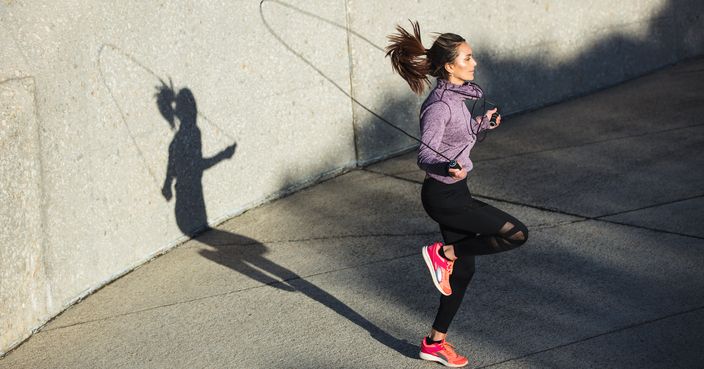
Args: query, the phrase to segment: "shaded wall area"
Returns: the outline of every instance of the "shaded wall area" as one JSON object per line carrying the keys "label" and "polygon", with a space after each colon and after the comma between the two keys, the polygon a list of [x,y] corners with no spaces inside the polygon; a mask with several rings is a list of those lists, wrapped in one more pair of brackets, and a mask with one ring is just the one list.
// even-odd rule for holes
{"label": "shaded wall area", "polygon": [[344,171],[412,148],[417,145],[380,121],[379,115],[417,134],[417,110],[424,96],[414,96],[384,58],[385,36],[408,18],[419,19],[427,48],[431,43],[431,32],[456,32],[470,40],[480,62],[478,80],[508,113],[523,111],[601,88],[703,52],[701,3],[693,1],[597,2],[588,9],[549,1],[515,4],[454,1],[441,10],[433,3],[339,1],[238,1],[227,5],[178,2],[155,4],[134,1],[112,4],[13,1],[0,4],[0,148],[2,173],[0,207],[4,228],[0,240],[0,353],[8,351],[58,313],[96,289],[204,229],[255,206]]}
{"label": "shaded wall area", "polygon": [[[414,98],[407,85],[397,76],[391,73],[388,61],[381,62],[389,24],[400,24],[409,29],[408,18],[419,20],[425,47],[431,47],[435,32],[451,32],[461,35],[470,43],[478,63],[475,80],[493,100],[500,104],[505,114],[524,112],[611,86],[686,58],[701,54],[704,49],[704,37],[699,30],[704,26],[703,3],[696,1],[596,1],[582,3],[541,0],[514,2],[448,1],[439,8],[437,2],[383,2],[363,0],[350,2],[350,52],[352,56],[352,95],[375,111],[394,106],[386,117],[417,135],[417,108],[424,97]],[[368,163],[414,146],[414,142],[401,136],[367,112],[364,107],[353,105],[358,158],[361,163]],[[406,104],[395,105],[398,96],[409,97]],[[382,24],[384,32],[377,31]]]}

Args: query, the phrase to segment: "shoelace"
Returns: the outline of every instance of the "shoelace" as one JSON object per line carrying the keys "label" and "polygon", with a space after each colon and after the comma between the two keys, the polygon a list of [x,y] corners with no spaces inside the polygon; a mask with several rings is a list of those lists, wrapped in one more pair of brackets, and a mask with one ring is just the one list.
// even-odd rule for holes
{"label": "shoelace", "polygon": [[448,275],[452,274],[453,271],[454,261],[448,261],[448,268],[447,266]]}
{"label": "shoelace", "polygon": [[456,358],[459,356],[458,355],[455,351],[454,346],[448,342],[444,342],[443,345],[443,349],[448,352],[447,353],[449,358]]}

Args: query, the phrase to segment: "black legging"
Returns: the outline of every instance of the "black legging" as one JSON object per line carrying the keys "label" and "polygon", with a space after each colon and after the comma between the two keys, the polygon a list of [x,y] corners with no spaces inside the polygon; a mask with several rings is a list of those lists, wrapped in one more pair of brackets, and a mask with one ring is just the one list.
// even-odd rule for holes
{"label": "black legging", "polygon": [[439,224],[446,245],[454,245],[455,261],[450,281],[452,292],[450,296],[441,295],[439,308],[432,328],[445,334],[460,305],[475,271],[475,255],[485,255],[509,250],[520,246],[525,243],[528,237],[528,229],[524,224],[512,216],[492,206],[471,197],[466,179],[452,184],[445,184],[427,176],[423,184],[421,195],[423,205],[429,216]]}

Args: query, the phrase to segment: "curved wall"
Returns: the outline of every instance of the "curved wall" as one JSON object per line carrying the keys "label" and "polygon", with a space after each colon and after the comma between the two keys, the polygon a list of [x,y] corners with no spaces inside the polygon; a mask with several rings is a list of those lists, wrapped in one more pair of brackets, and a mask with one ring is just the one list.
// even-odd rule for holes
{"label": "curved wall", "polygon": [[602,88],[704,51],[702,2],[693,1],[558,2],[554,1],[508,2],[451,1],[439,10],[436,2],[345,0],[327,1],[246,1],[173,2],[7,1],[0,3],[0,215],[4,226],[0,239],[0,353],[7,352],[54,316],[99,287],[179,243],[208,224],[215,224],[257,205],[325,178],[415,147],[415,143],[380,122],[370,110],[417,134],[417,109],[423,97],[414,96],[400,78],[393,74],[382,49],[395,23],[407,25],[406,18],[419,19],[427,48],[433,31],[461,33],[471,42],[479,62],[478,81],[508,114],[523,111]]}

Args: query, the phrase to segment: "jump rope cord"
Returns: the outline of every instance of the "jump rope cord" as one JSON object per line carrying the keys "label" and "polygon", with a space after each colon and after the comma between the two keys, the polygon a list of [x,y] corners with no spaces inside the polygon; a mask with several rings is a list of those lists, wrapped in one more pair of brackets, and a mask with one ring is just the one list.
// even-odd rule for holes
{"label": "jump rope cord", "polygon": [[[455,160],[449,158],[436,150],[421,140],[391,122],[378,114],[363,104],[346,91],[337,83],[325,74],[301,54],[296,51],[281,38],[273,29],[264,16],[263,7],[264,2],[273,2],[296,10],[323,20],[338,27],[344,28],[348,31],[361,38],[372,45],[379,50],[383,50],[364,37],[350,30],[346,27],[342,27],[336,24],[318,16],[293,7],[287,4],[273,0],[261,0],[260,5],[260,15],[265,26],[274,37],[287,49],[334,86],[341,92],[348,97],[356,104],[383,122],[426,147],[441,157],[449,161]],[[150,74],[166,87],[166,84],[161,77],[150,68],[143,64],[133,56],[125,52],[118,47],[112,44],[103,44],[100,49],[98,61],[100,66],[99,70],[103,83],[108,90],[121,115],[123,126],[124,124],[131,138],[133,143],[143,160],[146,161],[144,154],[137,144],[135,139],[127,125],[125,115],[117,101],[111,89],[108,85],[102,70],[102,58],[99,58],[106,46],[121,54]],[[199,111],[197,115],[201,117],[214,127],[222,134],[235,141],[235,138],[224,129],[212,121],[206,116]],[[471,123],[469,121],[470,131],[481,142],[485,136],[479,139],[479,127],[475,133]],[[156,177],[150,168],[147,165],[147,169],[150,175],[158,185]],[[474,100],[473,111],[477,100]],[[467,148],[460,150],[460,154]],[[481,89],[478,85],[474,85]]]}
{"label": "jump rope cord", "polygon": [[[150,74],[160,82],[163,86],[167,86],[163,79],[155,72],[151,69],[143,64],[133,56],[122,50],[118,47],[112,44],[102,44],[100,52],[101,54],[104,47],[108,47],[121,54],[140,67],[145,71]],[[199,111],[197,114],[199,116],[209,123],[217,130],[224,135],[233,140],[236,139],[224,129],[214,122],[209,119],[209,118]],[[112,91],[107,84],[103,75],[103,81],[107,88],[110,90],[112,96]],[[102,67],[101,69],[101,77],[102,75]]]}
{"label": "jump rope cord", "polygon": [[[127,123],[126,116],[121,106],[118,102],[114,94],[112,89],[108,84],[103,71],[102,59],[102,55],[105,48],[109,48],[119,53],[157,79],[164,87],[167,84],[151,69],[143,64],[132,55],[124,51],[115,45],[107,43],[102,45],[99,50],[98,59],[99,72],[103,84],[108,91],[113,102],[120,113],[121,121],[127,132],[145,167],[147,171],[157,187],[160,188],[159,180],[149,165],[146,164],[147,161],[144,153],[137,143],[135,137]],[[215,123],[199,111],[197,114],[223,135],[235,141],[235,138],[225,130]]]}
{"label": "jump rope cord", "polygon": [[113,91],[109,86],[103,72],[102,61],[102,54],[105,48],[109,47],[121,53],[138,65],[144,67],[138,61],[125,53],[115,46],[110,44],[103,44],[100,48],[98,54],[98,67],[100,76],[103,83],[120,114],[121,120],[125,129],[140,157],[144,166],[157,187],[160,188],[159,181],[150,167],[146,164],[147,160],[143,152],[137,143],[135,138],[127,124],[125,113],[115,97]]}
{"label": "jump rope cord", "polygon": [[[426,147],[443,158],[449,161],[454,160],[447,157],[422,141],[373,111],[355,98],[338,84],[301,54],[295,50],[282,39],[273,29],[264,16],[263,5],[266,2],[273,2],[290,8],[316,18],[321,19],[320,17],[275,0],[261,0],[260,5],[260,15],[265,26],[274,37],[287,49],[334,86],[341,92],[348,97],[356,104],[383,122]],[[383,49],[375,45],[370,41],[345,27],[339,25],[329,21],[325,20],[326,22],[338,27],[343,28],[366,41],[378,49],[383,51]]]}
{"label": "jump rope cord", "polygon": [[[289,51],[305,63],[351,100],[360,107],[368,112],[372,115],[388,125],[421,144],[448,161],[454,161],[436,150],[418,138],[407,132],[372,110],[355,98],[331,78],[326,75],[303,55],[295,50],[284,41],[274,30],[264,16],[264,10],[263,6],[265,2],[272,2],[286,7],[323,21],[337,27],[342,28],[365,41],[377,49],[383,52],[385,50],[374,44],[366,38],[346,27],[340,26],[339,24],[332,22],[317,15],[276,0],[261,0],[259,4],[259,13],[265,26],[271,35]],[[479,139],[480,128],[475,132],[470,120],[468,123],[472,134],[476,137],[478,142],[482,142],[486,135]],[[456,159],[469,145],[466,145],[455,158]],[[472,84],[476,86],[481,90],[481,87],[475,83]],[[474,103],[476,106],[476,99]]]}
{"label": "jump rope cord", "polygon": [[[481,131],[481,123],[477,125],[477,129],[475,132],[470,120],[469,125],[470,131],[475,137],[478,143],[482,142],[486,138],[488,130]],[[472,105],[471,109],[467,109],[470,111],[470,115],[474,114],[477,102],[480,99],[474,99]],[[486,111],[486,99],[482,99],[481,111]],[[479,85],[475,83],[469,82],[474,85],[483,91]],[[484,134],[480,136],[480,132],[484,132]]]}

